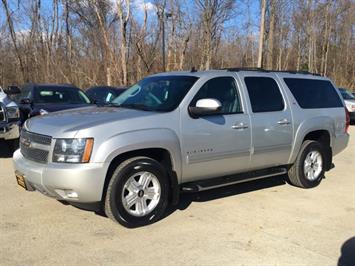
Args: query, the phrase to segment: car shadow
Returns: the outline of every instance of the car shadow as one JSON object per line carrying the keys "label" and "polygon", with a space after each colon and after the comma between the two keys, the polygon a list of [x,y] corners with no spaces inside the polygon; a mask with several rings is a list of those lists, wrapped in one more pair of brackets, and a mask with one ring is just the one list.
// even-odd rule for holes
{"label": "car shadow", "polygon": [[10,147],[6,141],[4,140],[0,140],[0,158],[11,158],[13,156],[13,152],[12,152]]}
{"label": "car shadow", "polygon": [[238,195],[255,191],[273,187],[281,186],[286,184],[287,176],[276,176],[237,184],[223,187],[200,192],[188,193],[183,193],[181,194],[179,203],[175,206],[170,206],[162,219],[166,218],[178,210],[182,211],[186,209],[194,202],[206,202],[214,200]]}
{"label": "car shadow", "polygon": [[[193,202],[206,202],[211,201],[222,198],[234,196],[259,190],[280,186],[285,185],[287,179],[287,175],[282,176],[277,176],[251,181],[209,190],[201,192],[187,193],[181,193],[179,202],[176,206],[171,205],[168,207],[164,215],[159,220],[163,220],[177,211],[183,211],[187,209]],[[102,203],[84,204],[62,201],[59,200],[60,203],[74,207],[84,211],[94,212],[95,214],[103,217],[107,217],[103,209]],[[134,226],[130,228],[136,228]]]}
{"label": "car shadow", "polygon": [[355,265],[355,237],[353,237],[349,239],[342,245],[341,250],[341,255],[338,261],[338,266],[351,266]]}

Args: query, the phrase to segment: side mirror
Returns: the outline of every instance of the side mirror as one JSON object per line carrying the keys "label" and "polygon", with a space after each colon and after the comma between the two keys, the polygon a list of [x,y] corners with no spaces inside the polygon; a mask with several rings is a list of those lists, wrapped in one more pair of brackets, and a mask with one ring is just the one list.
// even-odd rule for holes
{"label": "side mirror", "polygon": [[189,111],[192,116],[192,117],[197,118],[201,116],[207,115],[218,114],[222,107],[221,102],[216,99],[201,99],[199,100],[198,100],[195,107],[191,106],[189,107]]}
{"label": "side mirror", "polygon": [[24,98],[20,100],[20,104],[28,105],[32,103],[32,100],[28,98]]}

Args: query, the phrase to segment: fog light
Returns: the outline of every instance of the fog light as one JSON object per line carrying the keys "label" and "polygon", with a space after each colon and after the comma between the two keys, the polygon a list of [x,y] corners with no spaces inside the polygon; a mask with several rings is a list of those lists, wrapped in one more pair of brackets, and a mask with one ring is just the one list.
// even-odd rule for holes
{"label": "fog light", "polygon": [[66,192],[66,196],[69,198],[78,198],[78,194],[74,191],[64,191]]}
{"label": "fog light", "polygon": [[55,189],[55,191],[61,198],[65,199],[69,199],[69,198],[73,199],[78,198],[78,193],[72,190]]}

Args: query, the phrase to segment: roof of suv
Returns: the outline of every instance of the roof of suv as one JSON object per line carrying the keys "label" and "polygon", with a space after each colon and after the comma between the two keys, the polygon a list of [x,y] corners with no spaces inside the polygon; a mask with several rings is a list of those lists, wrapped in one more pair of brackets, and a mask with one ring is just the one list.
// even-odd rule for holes
{"label": "roof of suv", "polygon": [[39,88],[43,87],[54,88],[71,88],[80,89],[74,85],[70,84],[43,84],[33,83],[29,83],[27,84],[26,84],[22,87]]}
{"label": "roof of suv", "polygon": [[188,71],[182,71],[168,72],[158,73],[151,76],[160,76],[179,75],[188,76],[203,77],[213,75],[219,75],[228,72],[249,73],[249,74],[253,73],[264,74],[276,74],[280,76],[281,77],[288,77],[292,76],[297,77],[301,77],[313,79],[328,79],[318,74],[317,74],[304,71],[279,71],[259,69],[247,68],[230,68],[226,69],[212,70],[199,71],[192,69],[194,70]]}

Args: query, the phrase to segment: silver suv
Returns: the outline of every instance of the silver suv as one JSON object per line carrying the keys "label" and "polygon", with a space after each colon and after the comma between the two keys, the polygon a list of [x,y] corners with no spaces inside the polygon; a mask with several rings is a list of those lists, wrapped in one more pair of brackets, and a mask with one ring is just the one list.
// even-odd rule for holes
{"label": "silver suv", "polygon": [[7,94],[3,91],[0,86],[0,140],[5,140],[9,146],[13,153],[13,151],[18,148],[19,129],[20,119],[20,114],[19,109],[16,103],[9,98]]}
{"label": "silver suv", "polygon": [[48,196],[73,203],[101,203],[107,216],[127,227],[134,227],[149,224],[162,217],[168,204],[178,202],[180,192],[195,192],[271,176],[288,177],[289,183],[302,188],[316,187],[321,181],[325,172],[332,169],[332,157],[345,149],[348,143],[348,116],[339,93],[329,79],[311,74],[285,72],[245,71],[237,69],[200,72],[194,71],[157,74],[144,79],[124,92],[110,104],[60,112],[30,119],[25,123],[20,140],[20,148],[13,156],[18,184],[30,191],[37,190]]}

